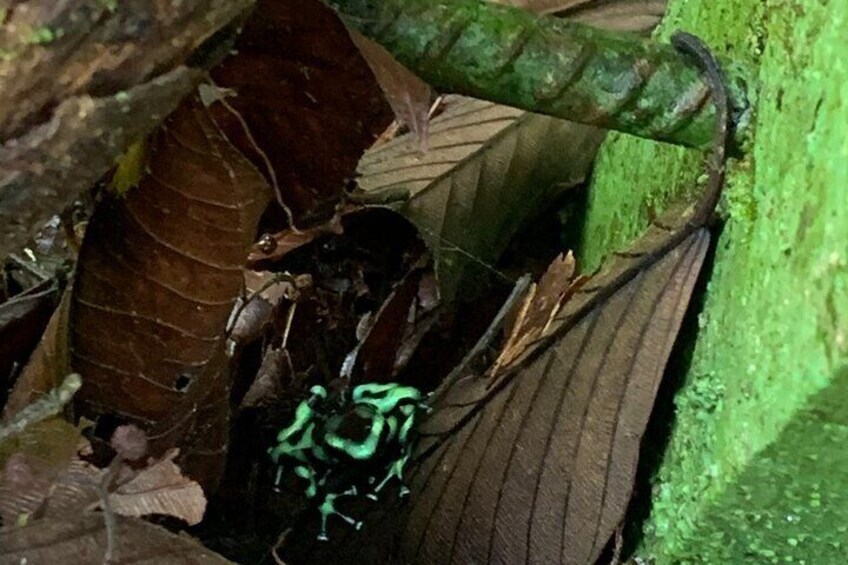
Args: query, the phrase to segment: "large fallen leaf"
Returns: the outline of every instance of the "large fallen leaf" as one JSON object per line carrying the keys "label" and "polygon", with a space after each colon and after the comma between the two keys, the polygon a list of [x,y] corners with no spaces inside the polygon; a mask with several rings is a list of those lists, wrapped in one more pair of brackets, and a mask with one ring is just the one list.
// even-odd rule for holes
{"label": "large fallen leaf", "polygon": [[[19,564],[66,563],[99,565],[103,563],[107,537],[104,519],[101,514],[80,515],[74,520],[65,520],[50,518],[35,520],[27,526],[0,528],[0,563]],[[143,563],[170,565],[200,564],[225,565],[231,563],[187,536],[173,534],[162,528],[138,519],[118,516],[116,520],[115,538],[117,545],[113,562],[122,564]]]}
{"label": "large fallen leaf", "polygon": [[[471,293],[523,224],[544,210],[568,188],[585,180],[603,136],[602,130],[472,99],[455,98],[446,111],[431,122],[428,143],[430,150],[422,154],[414,135],[408,135],[369,150],[360,162],[358,183],[363,203],[396,202],[395,207],[417,226],[433,252],[442,295],[448,301]],[[655,26],[664,10],[665,2],[550,0],[504,0],[500,2],[544,13],[552,13],[601,27],[646,32]]]}
{"label": "large fallen leaf", "polygon": [[433,252],[442,295],[447,301],[468,292],[467,286],[489,270],[488,264],[496,260],[518,229],[527,219],[544,210],[562,191],[584,180],[603,134],[601,130],[465,97],[446,97],[446,111],[431,122],[429,130],[429,150],[422,154],[412,136],[403,136],[367,152],[358,165],[360,197],[365,202],[391,202],[418,227]]}
{"label": "large fallen leaf", "polygon": [[187,100],[164,125],[152,146],[148,173],[126,198],[112,198],[100,204],[90,222],[82,248],[70,312],[70,357],[72,367],[83,376],[84,385],[76,400],[82,414],[93,419],[106,414],[144,429],[151,439],[151,454],[159,458],[170,446],[183,448],[181,465],[193,478],[213,483],[221,471],[228,432],[228,378],[222,344],[226,324],[243,284],[242,272],[257,222],[269,195],[267,183],[255,167],[230,144],[198,97]]}
{"label": "large fallen leaf", "polygon": [[411,478],[413,505],[403,542],[406,560],[417,563],[594,563],[623,517],[632,492],[640,443],[664,369],[708,246],[709,231],[688,225],[693,208],[677,207],[578,291],[557,315],[552,327],[497,377],[471,375],[448,384],[435,395],[432,414],[422,425],[418,456],[421,463]]}

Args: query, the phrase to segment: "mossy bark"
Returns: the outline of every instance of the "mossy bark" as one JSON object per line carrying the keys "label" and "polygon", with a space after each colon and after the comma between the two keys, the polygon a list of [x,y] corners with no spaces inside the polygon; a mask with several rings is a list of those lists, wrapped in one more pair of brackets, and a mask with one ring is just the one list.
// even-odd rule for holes
{"label": "mossy bark", "polygon": [[[721,211],[725,224],[717,243],[715,264],[711,273],[691,362],[675,401],[676,412],[670,445],[653,480],[652,508],[639,554],[655,558],[655,563],[848,563],[848,416],[848,140],[848,60],[843,56],[848,29],[848,0],[720,0],[673,0],[660,33],[663,37],[680,28],[699,35],[725,57],[751,67],[756,78],[755,121],[744,157],[731,163]],[[585,268],[595,266],[608,251],[629,241],[674,194],[697,189],[703,156],[697,152],[614,133],[602,150],[591,192],[581,254]]]}

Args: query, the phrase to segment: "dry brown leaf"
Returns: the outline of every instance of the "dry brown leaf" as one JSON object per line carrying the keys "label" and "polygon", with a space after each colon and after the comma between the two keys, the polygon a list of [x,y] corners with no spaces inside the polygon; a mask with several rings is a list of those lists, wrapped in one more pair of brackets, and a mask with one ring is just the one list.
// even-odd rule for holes
{"label": "dry brown leaf", "polygon": [[163,459],[152,463],[126,482],[121,483],[114,492],[109,495],[109,502],[114,512],[120,515],[138,517],[156,514],[171,516],[185,521],[190,525],[196,525],[202,520],[206,507],[206,499],[199,484],[184,476],[174,462],[179,450],[171,450]]}
{"label": "dry brown leaf", "polygon": [[[360,342],[344,362],[348,370],[343,369],[343,376],[348,377],[353,385],[369,382],[389,382],[393,380],[396,371],[399,367],[398,361],[401,347],[415,332],[416,325],[423,313],[416,308],[420,285],[425,272],[422,266],[425,262],[420,260],[385,300],[378,311],[369,314],[366,319],[367,327],[363,327]],[[407,360],[411,354],[409,350],[402,353]],[[417,345],[411,342],[407,347]]]}
{"label": "dry brown leaf", "polygon": [[574,279],[576,264],[572,253],[568,252],[554,259],[547,270],[536,284],[531,285],[522,302],[518,305],[510,323],[505,328],[507,338],[498,357],[489,372],[491,376],[495,377],[511,364],[522,352],[545,333],[555,316],[566,300],[576,292],[587,278],[581,277]]}
{"label": "dry brown leaf", "polygon": [[215,83],[233,93],[226,100],[230,108],[215,103],[210,108],[235,146],[266,176],[278,193],[278,200],[290,209],[299,228],[330,216],[342,197],[346,181],[353,176],[357,159],[391,120],[391,111],[371,71],[354,45],[337,15],[320,0],[258,0],[254,11],[237,40],[233,54],[210,71]]}
{"label": "dry brown leaf", "polygon": [[427,136],[430,106],[433,94],[428,84],[398,62],[385,48],[354,30],[348,26],[349,35],[371,69],[398,121],[404,123],[418,140],[420,151],[426,151],[428,143]]}

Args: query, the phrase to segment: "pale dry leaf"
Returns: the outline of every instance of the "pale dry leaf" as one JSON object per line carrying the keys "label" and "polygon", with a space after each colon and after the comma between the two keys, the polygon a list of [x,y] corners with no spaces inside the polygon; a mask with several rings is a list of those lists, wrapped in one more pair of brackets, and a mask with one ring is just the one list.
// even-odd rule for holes
{"label": "pale dry leaf", "polygon": [[565,301],[576,292],[586,279],[585,277],[574,278],[576,267],[576,262],[572,253],[568,252],[555,258],[537,283],[529,288],[523,300],[516,309],[505,329],[507,338],[499,356],[489,372],[492,376],[496,376],[525,350],[543,336],[557,313]]}
{"label": "pale dry leaf", "polygon": [[185,521],[190,525],[196,525],[202,520],[206,507],[206,499],[199,484],[185,477],[174,461],[179,451],[175,449],[170,451],[160,460],[153,463],[125,482],[119,485],[115,491],[109,495],[109,503],[115,513],[124,516],[168,515]]}
{"label": "pale dry leaf", "polygon": [[[78,565],[102,565],[105,553],[107,534],[103,516],[99,514],[78,515],[73,520],[45,517],[22,527],[0,527],[0,563],[18,564],[71,563]],[[116,522],[115,538],[117,542],[114,563],[154,563],[158,565],[183,565],[190,563],[197,565],[226,565],[232,563],[206,548],[188,536],[174,534],[162,528],[139,519],[118,516]]]}

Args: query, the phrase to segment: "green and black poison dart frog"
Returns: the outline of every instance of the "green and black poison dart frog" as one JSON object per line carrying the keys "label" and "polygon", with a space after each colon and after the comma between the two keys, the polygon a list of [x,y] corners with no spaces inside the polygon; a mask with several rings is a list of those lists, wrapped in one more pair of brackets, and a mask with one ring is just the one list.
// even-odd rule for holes
{"label": "green and black poison dart frog", "polygon": [[[395,383],[367,383],[354,387],[349,400],[342,397],[333,400],[323,386],[312,386],[310,397],[299,404],[291,424],[279,432],[276,446],[268,450],[272,459],[278,465],[275,486],[279,487],[286,469],[307,482],[305,493],[308,498],[318,500],[319,495],[323,497],[318,507],[321,517],[320,540],[327,540],[327,519],[334,514],[359,530],[363,524],[338,511],[334,503],[339,497],[356,496],[364,483],[367,497],[376,500],[378,494],[393,477],[401,483],[401,496],[409,492],[402,484],[403,473],[412,451],[411,437],[417,417],[427,409],[421,392],[416,388]],[[342,468],[349,472],[340,489],[334,477]],[[334,492],[330,492],[328,484],[335,484]],[[385,473],[378,483],[378,473]]]}

